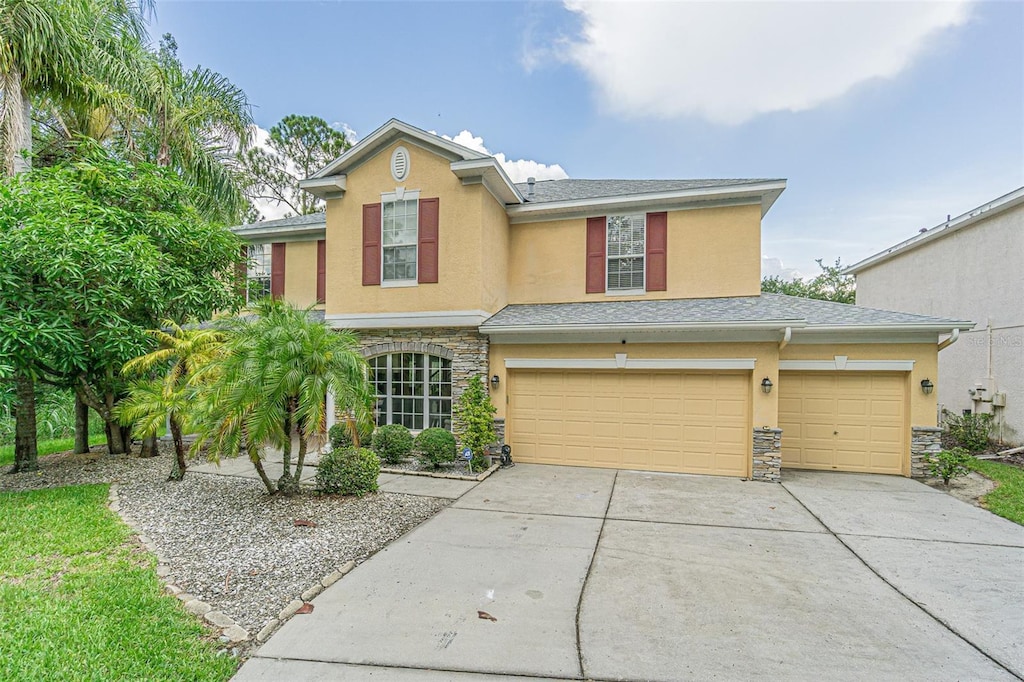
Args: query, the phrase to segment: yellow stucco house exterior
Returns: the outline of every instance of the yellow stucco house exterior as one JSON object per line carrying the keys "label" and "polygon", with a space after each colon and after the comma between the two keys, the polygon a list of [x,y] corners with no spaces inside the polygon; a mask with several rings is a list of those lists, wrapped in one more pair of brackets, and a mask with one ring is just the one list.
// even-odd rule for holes
{"label": "yellow stucco house exterior", "polygon": [[777,482],[787,467],[918,476],[923,472],[923,455],[938,448],[935,395],[940,336],[973,323],[760,293],[760,221],[786,187],[784,180],[556,180],[513,184],[495,159],[393,119],[302,184],[304,189],[327,200],[325,213],[241,226],[233,230],[250,244],[249,274],[255,287],[317,309],[330,325],[359,332],[378,396],[378,423],[402,423],[414,430],[451,424],[453,403],[472,375],[484,375],[497,411],[496,425],[516,461],[730,476]]}

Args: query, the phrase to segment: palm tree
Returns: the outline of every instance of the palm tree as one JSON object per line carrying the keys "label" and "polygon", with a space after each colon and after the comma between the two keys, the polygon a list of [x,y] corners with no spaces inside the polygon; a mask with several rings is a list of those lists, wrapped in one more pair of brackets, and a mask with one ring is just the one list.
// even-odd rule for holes
{"label": "palm tree", "polygon": [[[297,491],[309,445],[319,443],[326,419],[325,397],[328,391],[333,393],[337,405],[353,412],[357,419],[366,422],[372,418],[373,396],[356,334],[346,331],[335,331],[310,317],[310,309],[301,309],[281,300],[265,299],[255,306],[255,315],[227,322],[226,354],[209,366],[218,373],[204,396],[205,415],[194,450],[207,440],[214,456],[233,455],[245,446],[259,471],[259,449],[265,442],[280,448],[283,454],[283,471],[276,488],[288,495]],[[292,469],[292,432],[298,432],[298,449],[294,473]],[[274,489],[262,471],[261,476],[270,493]]]}
{"label": "palm tree", "polygon": [[155,368],[168,367],[161,379],[141,379],[132,384],[129,395],[119,407],[118,414],[127,423],[133,423],[144,437],[153,437],[164,423],[168,422],[175,450],[175,463],[168,480],[181,481],[187,466],[182,430],[189,421],[189,412],[201,382],[212,375],[201,371],[219,358],[224,352],[225,334],[218,329],[193,326],[182,327],[168,319],[163,326],[170,331],[154,330],[149,332],[160,345],[158,349],[125,363],[123,374],[151,373]]}

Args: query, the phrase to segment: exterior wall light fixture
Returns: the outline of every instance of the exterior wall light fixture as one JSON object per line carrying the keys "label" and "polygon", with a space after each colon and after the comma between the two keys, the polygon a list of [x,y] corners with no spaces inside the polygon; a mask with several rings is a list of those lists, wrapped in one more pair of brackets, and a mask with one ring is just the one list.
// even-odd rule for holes
{"label": "exterior wall light fixture", "polygon": [[771,392],[773,384],[769,377],[765,377],[761,383],[761,388],[764,393],[767,394]]}
{"label": "exterior wall light fixture", "polygon": [[923,393],[927,395],[932,393],[934,389],[934,385],[929,378],[924,378],[920,383]]}
{"label": "exterior wall light fixture", "polygon": [[491,378],[490,380],[492,387],[496,389],[499,386],[500,380],[499,376],[495,373]]}

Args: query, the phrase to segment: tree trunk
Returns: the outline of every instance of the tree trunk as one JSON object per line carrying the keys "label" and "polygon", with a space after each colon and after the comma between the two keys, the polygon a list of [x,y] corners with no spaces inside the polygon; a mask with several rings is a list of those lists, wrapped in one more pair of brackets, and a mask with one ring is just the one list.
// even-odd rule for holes
{"label": "tree trunk", "polygon": [[31,378],[19,373],[16,377],[16,420],[15,463],[11,473],[33,471],[39,469],[36,430],[36,406],[34,382]]}
{"label": "tree trunk", "polygon": [[147,436],[142,440],[139,456],[145,458],[151,458],[159,455],[157,440],[157,437],[154,433],[153,435]]}
{"label": "tree trunk", "polygon": [[308,446],[308,442],[305,431],[305,430],[301,424],[298,430],[299,449],[294,477],[294,479],[297,483],[301,481],[301,477]]}
{"label": "tree trunk", "polygon": [[175,451],[175,461],[168,479],[170,481],[179,481],[183,480],[187,465],[185,449],[180,425],[175,417],[171,415],[169,422],[171,433]]}
{"label": "tree trunk", "polygon": [[291,468],[291,454],[292,444],[291,440],[292,432],[294,408],[294,402],[289,400],[287,408],[287,414],[284,425],[284,439],[282,453],[282,474],[278,482],[278,490],[285,494],[293,494],[298,492],[298,479],[292,475]]}
{"label": "tree trunk", "polygon": [[105,410],[101,414],[107,423],[107,436],[108,454],[112,455],[119,454],[131,454],[130,426],[123,426],[113,418],[113,410],[116,403],[116,397],[113,393],[109,392],[104,395]]}
{"label": "tree trunk", "polygon": [[75,393],[75,435],[74,454],[85,454],[90,451],[89,436],[89,407],[81,398],[77,390]]}
{"label": "tree trunk", "polygon": [[4,174],[9,177],[17,175],[31,169],[32,128],[30,96],[23,86],[22,74],[15,67],[0,77],[0,85],[5,95],[3,104],[5,116],[7,120],[6,130],[2,131],[7,140],[4,150]]}
{"label": "tree trunk", "polygon": [[249,458],[252,463],[269,494],[273,494],[277,492],[273,482],[269,478],[265,472],[258,448],[254,447],[246,434],[246,448]]}

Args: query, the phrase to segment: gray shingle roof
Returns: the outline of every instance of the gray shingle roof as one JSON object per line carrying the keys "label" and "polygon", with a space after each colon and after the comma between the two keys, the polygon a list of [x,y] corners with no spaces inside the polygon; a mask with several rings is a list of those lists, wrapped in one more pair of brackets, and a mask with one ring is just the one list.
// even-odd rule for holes
{"label": "gray shingle roof", "polygon": [[325,212],[321,211],[311,214],[294,216],[280,219],[265,221],[238,226],[230,228],[232,231],[239,232],[277,228],[300,227],[312,226],[325,223]]}
{"label": "gray shingle roof", "polygon": [[694,299],[681,299],[544,304],[521,304],[509,305],[488,319],[481,327],[481,331],[499,331],[503,328],[557,325],[631,325],[686,323],[697,324],[743,322],[801,321],[810,326],[932,325],[964,326],[958,321],[775,294],[763,294],[759,296]]}
{"label": "gray shingle roof", "polygon": [[781,181],[776,179],[702,179],[680,180],[626,180],[604,179],[595,180],[567,179],[537,181],[534,186],[534,197],[528,197],[529,188],[527,183],[517,183],[516,187],[529,203],[540,203],[588,199],[617,196],[748,185]]}

